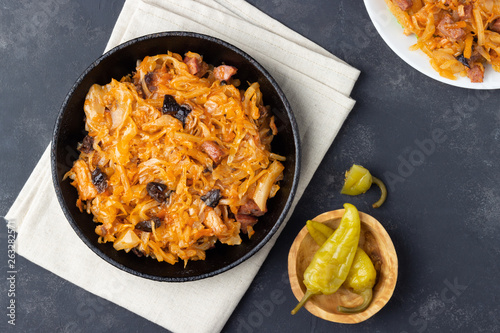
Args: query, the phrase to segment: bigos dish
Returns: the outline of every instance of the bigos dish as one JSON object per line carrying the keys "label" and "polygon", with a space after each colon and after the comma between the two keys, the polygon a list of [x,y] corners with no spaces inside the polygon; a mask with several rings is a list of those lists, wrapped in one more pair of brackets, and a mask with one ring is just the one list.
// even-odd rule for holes
{"label": "bigos dish", "polygon": [[183,56],[169,52],[165,54],[147,57],[138,63],[136,71],[118,81],[114,80],[103,86],[95,84],[90,88],[84,103],[86,136],[79,147],[80,155],[65,177],[69,177],[78,191],[77,207],[93,215],[100,243],[112,242],[115,249],[150,257],[173,264],[179,260],[205,260],[207,250],[215,246],[216,241],[230,245],[242,243],[241,232],[251,237],[254,232],[253,227],[267,210],[267,200],[277,193],[283,174],[285,157],[271,153],[271,142],[277,131],[272,112],[264,104],[258,83],[249,83],[246,90],[240,90],[241,83],[234,77],[238,68],[223,64],[215,67],[204,62],[202,56],[189,51]]}
{"label": "bigos dish", "polygon": [[430,64],[441,76],[452,80],[456,80],[456,75],[467,76],[473,84],[483,82],[485,71],[485,64],[491,64],[492,69],[500,73],[500,2],[492,0],[385,0],[389,8],[403,28],[406,35],[415,34],[418,38],[416,44],[412,46],[412,50],[421,49],[430,59]]}

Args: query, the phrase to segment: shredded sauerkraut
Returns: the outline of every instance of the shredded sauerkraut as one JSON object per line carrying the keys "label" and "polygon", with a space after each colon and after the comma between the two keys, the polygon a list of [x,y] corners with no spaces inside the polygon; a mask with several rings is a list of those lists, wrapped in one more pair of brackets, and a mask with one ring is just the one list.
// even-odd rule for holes
{"label": "shredded sauerkraut", "polygon": [[285,158],[270,151],[270,144],[277,130],[270,108],[264,106],[258,83],[252,83],[244,92],[238,89],[239,81],[232,77],[238,69],[225,65],[214,67],[205,63],[199,54],[188,52],[183,59],[179,54],[169,53],[144,58],[131,75],[102,86],[95,84],[90,88],[84,104],[86,137],[80,145],[80,155],[73,167],[65,176],[71,179],[79,194],[77,206],[93,215],[99,242],[112,242],[116,250],[132,251],[139,256],[147,256],[173,264],[180,260],[205,260],[207,250],[213,247],[217,240],[228,245],[237,245],[242,242],[240,232],[247,233],[249,237],[254,233],[253,226],[267,210],[266,203],[278,191],[284,168],[281,163]]}
{"label": "shredded sauerkraut", "polygon": [[418,39],[412,50],[421,49],[430,59],[430,64],[440,75],[449,79],[456,80],[456,74],[462,76],[468,76],[471,82],[483,82],[485,69],[484,64],[489,63],[495,71],[500,72],[500,2],[496,0],[385,0],[390,10],[402,26],[406,35],[415,34]]}

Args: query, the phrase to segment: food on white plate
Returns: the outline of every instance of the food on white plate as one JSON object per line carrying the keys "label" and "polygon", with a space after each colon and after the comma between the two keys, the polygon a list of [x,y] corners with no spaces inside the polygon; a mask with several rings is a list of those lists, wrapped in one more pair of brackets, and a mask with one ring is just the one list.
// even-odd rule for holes
{"label": "food on white plate", "polygon": [[417,42],[410,50],[422,50],[430,59],[431,66],[443,77],[454,80],[459,76],[468,77],[472,83],[479,83],[483,82],[486,64],[490,64],[493,70],[500,72],[500,2],[493,0],[385,0],[390,10],[404,29],[403,32],[407,35],[416,34]]}

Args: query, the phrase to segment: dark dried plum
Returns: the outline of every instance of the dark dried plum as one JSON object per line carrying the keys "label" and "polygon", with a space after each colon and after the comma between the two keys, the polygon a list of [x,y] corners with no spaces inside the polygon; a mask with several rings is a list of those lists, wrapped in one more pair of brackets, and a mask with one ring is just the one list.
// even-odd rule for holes
{"label": "dark dried plum", "polygon": [[135,229],[145,232],[152,232],[152,223],[154,223],[155,229],[159,228],[161,225],[161,221],[158,217],[154,217],[150,220],[142,221],[136,224]]}
{"label": "dark dried plum", "polygon": [[86,135],[78,149],[82,152],[87,154],[94,150],[93,149],[94,138],[88,135]]}
{"label": "dark dried plum", "polygon": [[183,123],[183,126],[188,115],[192,110],[190,106],[186,104],[180,105],[178,104],[173,96],[169,95],[165,95],[162,109],[162,113],[164,114],[168,114],[174,117]]}
{"label": "dark dried plum", "polygon": [[470,68],[469,61],[469,59],[465,58],[463,54],[460,55],[455,58],[465,66],[469,68]]}
{"label": "dark dried plum", "polygon": [[93,184],[98,192],[100,193],[104,192],[107,188],[108,187],[107,176],[101,171],[99,167],[95,167],[97,168],[92,172],[92,180]]}
{"label": "dark dried plum", "polygon": [[167,186],[163,184],[156,182],[151,182],[147,184],[146,189],[149,195],[158,202],[161,203],[167,200],[171,193],[170,189],[167,192]]}
{"label": "dark dried plum", "polygon": [[170,95],[166,95],[165,94],[163,103],[162,112],[163,114],[167,114],[176,113],[180,108],[180,106],[176,101],[174,97]]}
{"label": "dark dried plum", "polygon": [[218,204],[222,196],[221,197],[220,190],[218,189],[212,189],[204,195],[200,197],[203,202],[208,206],[215,208]]}
{"label": "dark dried plum", "polygon": [[186,104],[182,105],[181,105],[179,110],[178,110],[176,114],[172,115],[177,119],[179,120],[183,123],[183,127],[185,125],[185,121],[187,117],[192,110],[190,106]]}

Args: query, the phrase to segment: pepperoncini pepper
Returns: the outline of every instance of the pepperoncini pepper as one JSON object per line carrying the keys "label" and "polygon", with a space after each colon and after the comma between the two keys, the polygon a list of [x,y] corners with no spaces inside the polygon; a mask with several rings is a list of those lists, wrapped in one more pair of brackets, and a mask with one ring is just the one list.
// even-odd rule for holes
{"label": "pepperoncini pepper", "polygon": [[339,287],[343,284],[347,277],[353,261],[359,240],[360,230],[360,219],[358,211],[352,204],[344,204],[345,211],[339,226],[320,247],[313,257],[309,265],[304,272],[304,284],[307,289],[304,296],[297,306],[290,312],[294,314],[304,305],[311,296],[318,294],[323,294],[328,295],[337,291]]}
{"label": "pepperoncini pepper", "polygon": [[371,206],[378,208],[383,204],[386,199],[387,195],[387,190],[385,184],[379,179],[371,175],[369,171],[365,168],[359,165],[354,164],[345,174],[345,182],[343,187],[341,191],[342,194],[351,195],[358,195],[366,192],[372,185],[374,183],[380,188],[381,192],[381,196],[379,200]]}
{"label": "pepperoncini pepper", "polygon": [[[338,307],[338,311],[344,313],[355,313],[363,311],[368,307],[371,302],[373,293],[372,290],[375,284],[376,278],[376,271],[370,258],[362,248],[358,247],[351,267],[347,277],[343,285],[363,297],[363,303],[357,307],[351,308],[340,306]],[[334,230],[326,225],[315,221],[307,221],[307,228],[309,233],[318,245],[322,245],[331,234],[333,234]]]}
{"label": "pepperoncini pepper", "polygon": [[373,291],[372,292],[376,279],[376,271],[370,258],[362,248],[358,247],[355,256],[351,269],[343,285],[353,290],[357,294],[363,297],[363,303],[357,307],[349,308],[341,306],[338,307],[338,311],[344,313],[355,313],[363,311],[370,305],[372,299]]}

